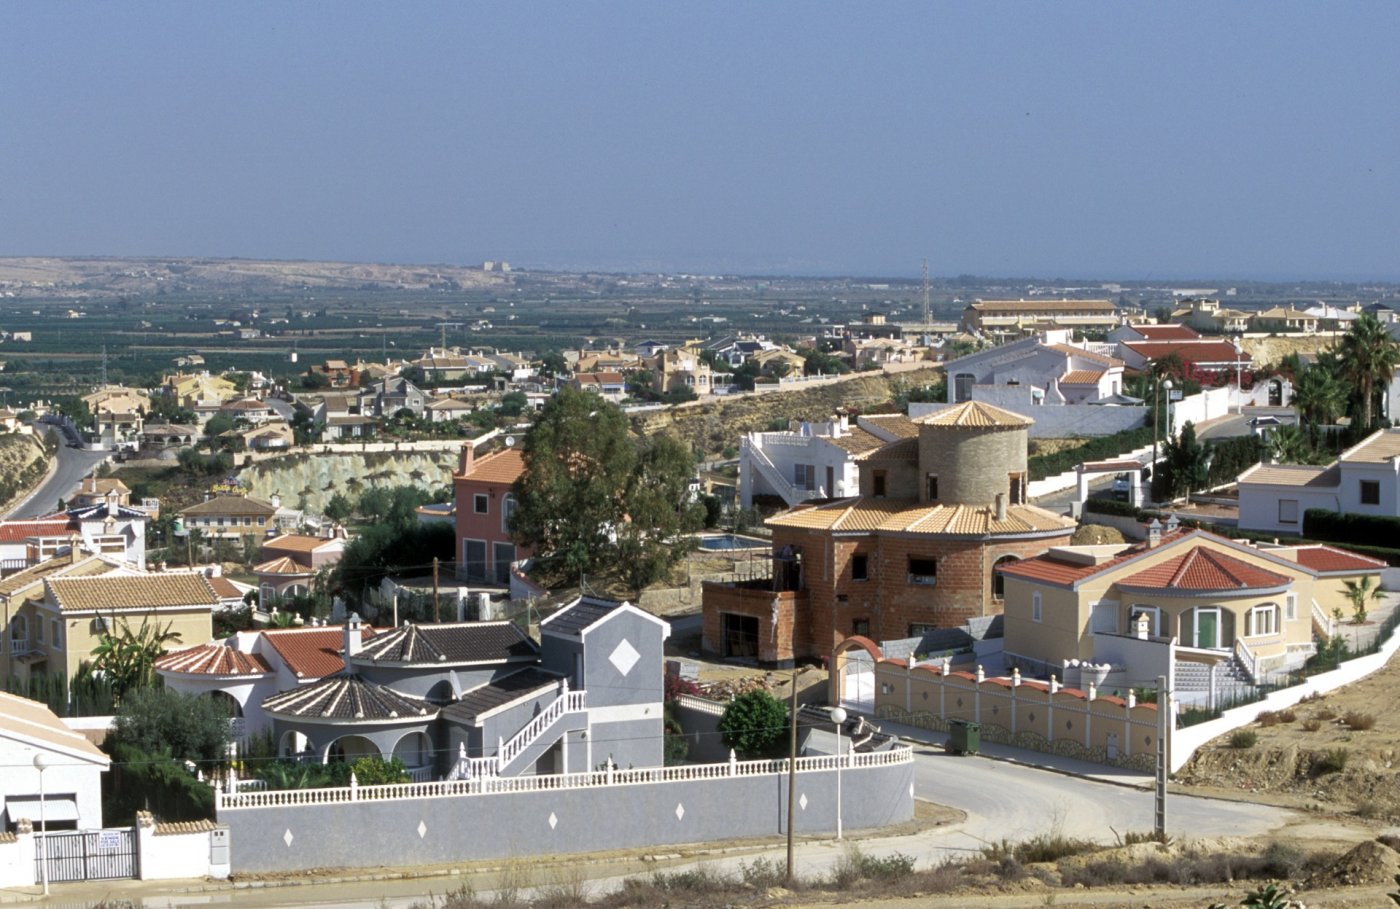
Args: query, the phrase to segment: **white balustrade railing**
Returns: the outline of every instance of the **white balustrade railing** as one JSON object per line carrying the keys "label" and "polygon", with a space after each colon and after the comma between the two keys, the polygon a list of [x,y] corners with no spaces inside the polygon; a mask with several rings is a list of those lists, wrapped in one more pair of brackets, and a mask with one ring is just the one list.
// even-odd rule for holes
{"label": "white balustrade railing", "polygon": [[1329,617],[1314,598],[1310,604],[1313,621],[1316,624],[1326,637],[1332,637],[1336,634],[1334,620],[1330,615]]}
{"label": "white balustrade railing", "polygon": [[1257,658],[1247,643],[1242,639],[1236,637],[1234,649],[1235,656],[1242,664],[1251,682],[1258,683],[1258,663]]}
{"label": "white balustrade railing", "polygon": [[[245,809],[359,802],[475,796],[502,793],[560,790],[622,785],[635,785],[786,774],[788,767],[787,759],[739,761],[732,759],[724,763],[622,770],[614,767],[583,773],[508,777],[486,776],[448,781],[298,790],[274,790],[236,793],[216,792],[216,806],[219,811]],[[902,745],[891,749],[874,752],[796,758],[795,772],[805,773],[835,770],[851,771],[910,763],[913,759],[912,747]]]}
{"label": "white balustrade railing", "polygon": [[806,489],[795,486],[771,460],[761,446],[755,444],[746,437],[741,440],[741,450],[749,453],[751,463],[778,492],[781,497],[792,505],[809,499],[824,497],[825,491],[821,489]]}
{"label": "white balustrade railing", "polygon": [[703,713],[716,716],[722,716],[727,705],[723,703],[691,695],[681,694],[675,699],[680,706]]}
{"label": "white balustrade railing", "polygon": [[577,712],[586,709],[586,691],[570,691],[566,690],[545,710],[519,731],[510,739],[500,744],[497,755],[499,767],[503,769],[508,765],[536,740],[543,732],[566,713]]}
{"label": "white balustrade railing", "polygon": [[412,782],[417,783],[428,782],[432,780],[432,766],[421,766],[419,767],[409,767],[405,768],[405,772],[409,777]]}

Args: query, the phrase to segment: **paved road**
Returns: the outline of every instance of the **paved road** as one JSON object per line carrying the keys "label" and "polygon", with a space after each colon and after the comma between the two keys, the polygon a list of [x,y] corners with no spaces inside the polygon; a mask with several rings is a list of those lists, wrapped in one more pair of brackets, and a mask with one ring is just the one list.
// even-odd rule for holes
{"label": "paved road", "polygon": [[1211,421],[1198,431],[1198,439],[1205,440],[1247,435],[1252,431],[1248,421],[1256,417],[1265,416],[1275,416],[1291,422],[1296,422],[1297,418],[1296,412],[1290,407],[1248,407],[1243,414],[1233,414]]}
{"label": "paved road", "polygon": [[[916,795],[967,812],[966,821],[905,836],[861,839],[860,847],[866,854],[883,855],[899,852],[915,857],[919,867],[976,853],[987,843],[1021,840],[1045,831],[1113,843],[1117,833],[1151,829],[1152,792],[978,757],[955,757],[925,746],[916,750]],[[144,908],[201,905],[336,907],[403,909],[461,885],[459,876],[424,879],[368,882],[162,895],[136,882],[104,883],[101,893],[114,897],[140,896]],[[1173,795],[1168,802],[1168,832],[1175,837],[1246,836],[1265,833],[1284,825],[1293,815],[1282,809]],[[800,877],[827,873],[844,854],[844,845],[828,840],[800,843],[795,854]],[[633,859],[596,865],[574,866],[591,879],[589,891],[596,893],[616,888],[624,877],[648,874],[652,866]],[[765,850],[707,858],[700,864],[731,873],[760,854],[781,865],[785,850],[779,845]],[[546,887],[568,881],[570,872],[552,872],[550,861],[529,864],[530,885]],[[489,875],[471,879],[479,896],[496,885]]]}
{"label": "paved road", "polygon": [[10,511],[8,518],[30,518],[52,513],[56,510],[59,499],[67,499],[78,487],[79,481],[95,467],[109,456],[110,452],[94,452],[62,445],[57,451],[58,466],[49,479],[38,488],[32,495]]}

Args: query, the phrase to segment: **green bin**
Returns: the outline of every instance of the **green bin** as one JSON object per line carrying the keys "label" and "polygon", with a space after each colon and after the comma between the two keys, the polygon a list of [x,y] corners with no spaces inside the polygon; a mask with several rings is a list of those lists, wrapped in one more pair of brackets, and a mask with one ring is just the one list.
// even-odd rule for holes
{"label": "green bin", "polygon": [[960,719],[950,720],[950,729],[949,748],[952,752],[965,755],[978,753],[980,745],[980,724]]}

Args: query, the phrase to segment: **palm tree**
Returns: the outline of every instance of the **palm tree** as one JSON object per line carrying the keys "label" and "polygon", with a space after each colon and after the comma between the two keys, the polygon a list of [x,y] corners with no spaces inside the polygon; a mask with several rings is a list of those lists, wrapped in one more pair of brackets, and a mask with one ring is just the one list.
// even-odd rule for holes
{"label": "palm tree", "polygon": [[1376,385],[1387,386],[1394,376],[1396,367],[1400,362],[1400,347],[1385,327],[1371,315],[1363,313],[1352,323],[1351,327],[1340,340],[1338,351],[1344,377],[1360,391],[1361,399],[1362,429],[1368,431],[1374,427],[1376,422],[1373,418],[1373,398]]}
{"label": "palm tree", "polygon": [[1293,389],[1292,405],[1300,412],[1305,423],[1312,425],[1331,423],[1344,408],[1346,395],[1344,386],[1332,371],[1320,364],[1314,364],[1303,371],[1297,376]]}
{"label": "palm tree", "polygon": [[166,651],[166,644],[180,642],[180,633],[171,631],[170,622],[162,628],[159,624],[151,625],[143,618],[140,628],[134,632],[126,620],[121,620],[121,629],[115,634],[104,631],[93,651],[92,669],[108,680],[118,697],[131,688],[148,686],[154,683],[154,661]]}
{"label": "palm tree", "polygon": [[1352,623],[1358,625],[1365,623],[1367,616],[1366,603],[1380,600],[1384,597],[1378,583],[1374,588],[1370,576],[1363,576],[1359,582],[1350,580],[1344,581],[1345,590],[1344,594],[1351,603],[1354,611]]}

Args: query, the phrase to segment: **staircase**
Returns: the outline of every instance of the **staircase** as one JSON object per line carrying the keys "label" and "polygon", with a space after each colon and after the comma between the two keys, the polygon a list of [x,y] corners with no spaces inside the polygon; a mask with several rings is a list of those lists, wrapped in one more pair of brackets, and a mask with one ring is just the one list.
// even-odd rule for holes
{"label": "staircase", "polygon": [[[1210,704],[1211,678],[1212,664],[1178,659],[1175,664],[1175,678],[1174,697],[1182,704],[1204,706]],[[1255,686],[1246,670],[1235,655],[1214,664],[1215,678],[1215,705],[1220,706],[1240,701],[1254,693]]]}
{"label": "staircase", "polygon": [[499,740],[495,755],[490,757],[470,758],[465,754],[465,746],[447,777],[448,781],[508,775],[515,765],[524,765],[536,760],[566,732],[587,729],[586,691],[569,691],[566,686],[558,698],[508,740]]}
{"label": "staircase", "polygon": [[792,484],[775,465],[761,447],[753,444],[748,437],[741,439],[741,463],[745,453],[748,457],[748,461],[783,500],[790,507],[811,499],[825,497],[826,493],[822,488],[810,489],[801,489]]}

